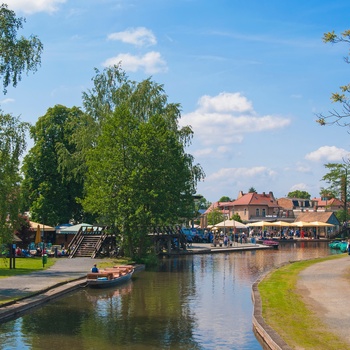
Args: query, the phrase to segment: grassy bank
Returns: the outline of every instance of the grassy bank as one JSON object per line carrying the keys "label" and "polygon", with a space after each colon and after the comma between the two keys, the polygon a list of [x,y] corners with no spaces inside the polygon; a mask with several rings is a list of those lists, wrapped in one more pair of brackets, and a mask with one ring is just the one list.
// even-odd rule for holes
{"label": "grassy bank", "polygon": [[3,278],[20,275],[27,274],[40,270],[46,269],[54,264],[56,260],[55,258],[48,258],[47,265],[46,263],[43,269],[42,257],[32,257],[30,258],[16,258],[15,263],[15,269],[9,269],[10,263],[10,259],[6,258],[0,258],[0,279]]}
{"label": "grassy bank", "polygon": [[301,297],[297,292],[297,282],[299,273],[304,269],[315,263],[331,259],[336,259],[343,256],[338,255],[326,258],[306,261],[292,263],[282,267],[274,271],[268,275],[259,283],[258,288],[262,302],[262,314],[265,321],[268,324],[281,336],[290,347],[297,349],[349,349],[349,346],[338,337],[328,331],[326,327],[319,318],[316,317],[312,310],[308,310]]}

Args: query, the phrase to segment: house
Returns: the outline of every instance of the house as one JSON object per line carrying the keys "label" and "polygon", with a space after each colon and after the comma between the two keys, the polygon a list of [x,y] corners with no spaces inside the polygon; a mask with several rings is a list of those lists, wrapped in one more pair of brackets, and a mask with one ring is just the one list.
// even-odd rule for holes
{"label": "house", "polygon": [[259,221],[264,219],[276,220],[281,217],[283,217],[281,209],[271,190],[268,194],[264,192],[260,194],[254,192],[245,194],[240,190],[238,197],[232,204],[232,211],[230,212],[231,216],[234,214],[238,214],[243,221],[244,222],[250,222]]}
{"label": "house", "polygon": [[313,200],[317,202],[316,207],[317,211],[329,211],[334,212],[345,209],[344,208],[344,202],[341,200],[334,198],[329,198],[331,199],[325,198],[314,198]]}
{"label": "house", "polygon": [[283,211],[279,205],[272,192],[259,194],[255,192],[253,193],[244,193],[240,191],[236,200],[228,202],[214,202],[201,217],[201,228],[207,227],[207,217],[208,213],[216,209],[220,210],[226,219],[230,219],[234,214],[238,214],[244,223],[265,220],[271,220],[269,221],[279,220],[282,218],[290,217],[291,220],[294,220],[293,211]]}

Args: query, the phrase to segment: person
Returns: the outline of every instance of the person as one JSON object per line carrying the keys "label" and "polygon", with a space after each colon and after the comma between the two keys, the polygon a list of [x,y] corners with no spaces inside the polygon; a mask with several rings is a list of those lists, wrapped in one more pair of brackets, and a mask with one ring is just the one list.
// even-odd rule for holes
{"label": "person", "polygon": [[98,273],[99,271],[96,264],[95,263],[91,270],[92,273]]}
{"label": "person", "polygon": [[348,240],[347,251],[348,251],[348,255],[350,255],[350,240]]}

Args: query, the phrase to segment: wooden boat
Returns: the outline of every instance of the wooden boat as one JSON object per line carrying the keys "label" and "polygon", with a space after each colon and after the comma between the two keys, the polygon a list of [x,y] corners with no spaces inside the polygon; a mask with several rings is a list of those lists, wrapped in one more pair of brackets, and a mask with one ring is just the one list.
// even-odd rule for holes
{"label": "wooden boat", "polygon": [[117,266],[110,268],[106,268],[96,273],[91,273],[93,272],[87,274],[87,284],[89,287],[100,288],[105,288],[117,285],[126,282],[131,279],[132,275],[134,271],[134,267],[131,265],[124,265],[122,266]]}

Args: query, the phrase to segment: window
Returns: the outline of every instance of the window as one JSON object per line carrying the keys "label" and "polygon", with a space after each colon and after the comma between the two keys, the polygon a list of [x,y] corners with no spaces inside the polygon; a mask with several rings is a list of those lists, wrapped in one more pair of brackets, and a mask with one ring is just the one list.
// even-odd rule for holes
{"label": "window", "polygon": [[257,217],[260,216],[260,211],[257,207],[256,211],[256,215]]}
{"label": "window", "polygon": [[265,217],[266,215],[266,209],[262,209],[262,216]]}

